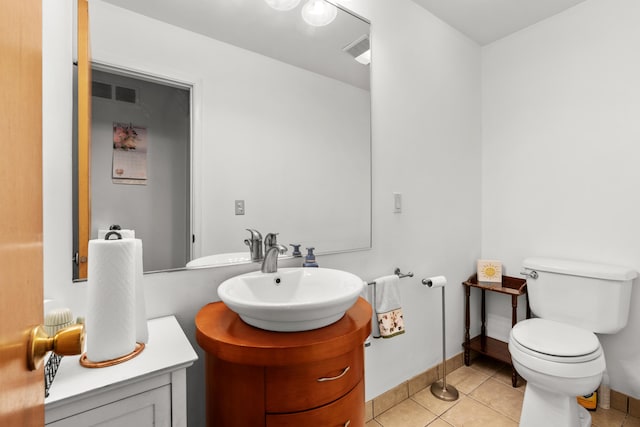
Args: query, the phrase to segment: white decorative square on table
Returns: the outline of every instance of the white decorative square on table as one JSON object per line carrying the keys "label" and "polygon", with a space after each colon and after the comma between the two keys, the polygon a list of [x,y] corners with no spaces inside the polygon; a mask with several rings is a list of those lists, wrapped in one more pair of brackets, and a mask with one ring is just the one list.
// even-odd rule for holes
{"label": "white decorative square on table", "polygon": [[497,287],[502,287],[502,265],[501,261],[493,260],[477,260],[477,279],[479,284],[482,284]]}

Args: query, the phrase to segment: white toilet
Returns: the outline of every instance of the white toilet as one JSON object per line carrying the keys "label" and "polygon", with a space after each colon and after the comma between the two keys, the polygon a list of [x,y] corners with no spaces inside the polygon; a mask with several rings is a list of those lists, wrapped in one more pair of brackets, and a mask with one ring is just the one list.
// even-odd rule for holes
{"label": "white toilet", "polygon": [[604,354],[597,337],[594,333],[614,334],[625,326],[628,318],[632,281],[638,275],[635,270],[623,267],[550,258],[527,258],[523,263],[527,277],[528,296],[531,310],[536,317],[519,322],[510,330],[509,347],[514,368],[527,382],[520,422],[520,427],[587,427],[591,425],[591,415],[577,403],[576,396],[586,395],[596,390],[600,383],[606,366]]}

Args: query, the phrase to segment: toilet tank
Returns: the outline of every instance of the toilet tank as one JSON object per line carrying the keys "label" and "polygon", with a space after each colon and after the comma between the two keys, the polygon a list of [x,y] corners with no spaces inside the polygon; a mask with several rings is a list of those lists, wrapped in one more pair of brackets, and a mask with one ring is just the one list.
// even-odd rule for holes
{"label": "toilet tank", "polygon": [[527,286],[530,308],[537,317],[553,320],[570,324],[598,333],[613,334],[624,328],[628,319],[632,283],[637,274],[635,270],[629,268],[604,264],[553,258],[526,258],[522,264],[527,274]]}

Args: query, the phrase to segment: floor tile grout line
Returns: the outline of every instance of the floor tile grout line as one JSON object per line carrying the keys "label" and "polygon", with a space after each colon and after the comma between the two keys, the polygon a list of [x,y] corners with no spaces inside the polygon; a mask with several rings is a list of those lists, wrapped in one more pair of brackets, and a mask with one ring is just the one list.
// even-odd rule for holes
{"label": "floor tile grout line", "polygon": [[[467,393],[464,394],[470,395],[472,393],[488,380],[490,377],[483,373],[480,373],[485,376],[487,377],[484,379],[479,383],[471,390]],[[454,387],[456,386],[452,384]],[[455,388],[458,389],[458,387]],[[458,390],[459,392],[461,391],[459,390]],[[476,372],[478,372],[477,370]]]}
{"label": "floor tile grout line", "polygon": [[[441,414],[437,414],[430,409],[423,405],[419,402],[412,398],[413,396],[409,397],[411,399],[420,406],[428,411],[433,413],[439,418],[459,403],[460,399],[457,399],[451,406],[444,410]],[[460,392],[460,396],[466,396],[466,394]]]}
{"label": "floor tile grout line", "polygon": [[[491,409],[512,420],[518,423],[521,420],[517,419],[513,418],[513,417],[488,403],[481,401],[478,397],[474,396],[469,393],[468,397],[472,398],[472,399],[481,404]],[[502,381],[494,380],[502,386],[506,387],[510,387],[508,385],[501,382]]]}
{"label": "floor tile grout line", "polygon": [[[479,370],[471,368],[476,372],[486,377],[475,387],[468,393],[459,392],[460,396],[464,396],[469,397],[477,403],[489,409],[490,409],[512,421],[517,422],[517,421],[495,408],[471,396],[471,394],[487,381],[493,377],[493,376]],[[436,415],[436,418],[430,422],[427,426],[439,419],[448,424],[442,417],[445,414],[458,404],[460,400],[459,399],[453,404],[440,414],[437,414],[413,398],[417,392],[405,399],[406,400],[410,399],[424,409]],[[384,424],[380,423],[376,418],[372,418],[375,422],[384,427]],[[423,388],[420,392],[429,388],[430,386]]]}
{"label": "floor tile grout line", "polygon": [[519,419],[516,420],[509,415],[492,406],[491,405],[484,402],[473,396],[469,395],[467,397],[471,398],[471,399],[487,408],[488,408],[509,419],[517,423],[519,423]]}

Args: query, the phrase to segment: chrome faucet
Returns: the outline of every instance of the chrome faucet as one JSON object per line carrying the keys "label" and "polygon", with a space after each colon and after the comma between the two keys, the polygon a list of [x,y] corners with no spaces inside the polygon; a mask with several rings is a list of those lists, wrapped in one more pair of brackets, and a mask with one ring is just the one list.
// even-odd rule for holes
{"label": "chrome faucet", "polygon": [[244,242],[249,248],[250,253],[251,261],[259,261],[263,259],[262,244],[262,237],[261,233],[254,229],[245,229],[251,233],[250,239],[245,239]]}
{"label": "chrome faucet", "polygon": [[276,245],[277,245],[277,235],[280,233],[269,233],[265,236],[264,241],[264,253],[266,254],[267,251],[272,247]]}
{"label": "chrome faucet", "polygon": [[261,270],[262,273],[273,273],[277,272],[278,254],[284,254],[287,252],[287,248],[284,246],[276,243],[267,250],[264,259]]}

